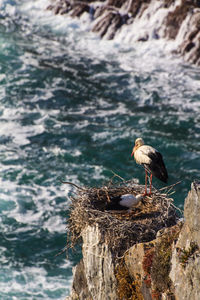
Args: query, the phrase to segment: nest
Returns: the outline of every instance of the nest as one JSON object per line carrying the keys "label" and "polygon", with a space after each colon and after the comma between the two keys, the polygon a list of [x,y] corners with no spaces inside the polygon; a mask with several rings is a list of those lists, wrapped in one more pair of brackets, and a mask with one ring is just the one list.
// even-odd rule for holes
{"label": "nest", "polygon": [[130,212],[126,211],[121,211],[107,210],[108,205],[113,198],[126,194],[138,195],[144,193],[144,186],[138,185],[130,181],[115,185],[110,184],[97,188],[81,188],[77,187],[77,191],[75,197],[72,197],[72,201],[68,223],[68,230],[70,247],[74,247],[77,242],[81,239],[81,233],[88,225],[93,226],[98,225],[101,235],[102,243],[106,242],[109,246],[114,256],[118,257],[122,256],[124,252],[132,246],[137,243],[150,241],[156,238],[157,232],[163,228],[172,226],[176,224],[179,218],[178,217],[177,210],[173,203],[173,199],[168,197],[168,195],[171,190],[170,186],[164,194],[153,188],[151,197],[147,196]]}

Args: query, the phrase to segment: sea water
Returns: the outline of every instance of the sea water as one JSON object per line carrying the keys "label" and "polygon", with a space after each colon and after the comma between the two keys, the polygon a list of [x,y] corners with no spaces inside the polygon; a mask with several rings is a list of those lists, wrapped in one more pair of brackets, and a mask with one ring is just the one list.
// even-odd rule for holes
{"label": "sea water", "polygon": [[[72,279],[72,268],[81,257],[80,248],[75,252],[57,255],[65,247],[67,238],[66,227],[71,196],[76,191],[71,187],[60,183],[61,178],[82,186],[100,186],[111,179],[114,172],[126,180],[133,179],[144,185],[144,170],[131,159],[132,148],[137,137],[143,137],[146,143],[152,145],[162,153],[169,175],[169,185],[181,181],[175,188],[174,201],[181,209],[192,181],[199,177],[200,157],[200,73],[198,68],[189,65],[165,51],[164,41],[152,40],[146,43],[134,43],[127,39],[127,28],[112,41],[100,40],[98,36],[89,31],[91,26],[88,16],[84,15],[81,21],[64,16],[54,16],[52,12],[45,10],[49,3],[45,0],[29,1],[1,0],[0,5],[0,226],[0,235],[0,299],[7,300],[14,299],[63,299],[68,295]],[[157,189],[166,186],[154,177],[153,184]]]}

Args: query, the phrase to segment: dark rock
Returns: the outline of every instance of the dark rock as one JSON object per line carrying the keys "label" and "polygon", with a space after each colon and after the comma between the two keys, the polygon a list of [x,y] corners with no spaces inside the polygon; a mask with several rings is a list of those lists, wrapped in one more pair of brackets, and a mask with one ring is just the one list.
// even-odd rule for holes
{"label": "dark rock", "polygon": [[52,5],[50,5],[45,9],[49,10],[53,10],[54,8],[54,6]]}
{"label": "dark rock", "polygon": [[195,48],[195,43],[191,42],[189,42],[186,46],[183,51],[185,52],[189,52],[194,46]]}
{"label": "dark rock", "polygon": [[107,3],[108,6],[111,6],[119,8],[122,7],[122,4],[123,6],[125,1],[123,0],[108,0]]}
{"label": "dark rock", "polygon": [[199,29],[196,29],[190,33],[188,37],[188,38],[191,42],[196,36],[199,32]]}
{"label": "dark rock", "polygon": [[112,19],[111,22],[111,23],[108,29],[107,28],[106,38],[109,39],[113,39],[115,35],[117,30],[124,24],[124,20],[123,17],[118,14],[115,14]]}
{"label": "dark rock", "polygon": [[79,17],[85,12],[89,12],[90,10],[90,9],[89,5],[88,5],[84,3],[83,4],[75,5],[72,10],[70,14],[72,17]]}
{"label": "dark rock", "polygon": [[92,31],[94,32],[98,32],[98,33],[102,38],[105,35],[114,18],[117,15],[114,13],[109,11],[104,14],[103,15],[101,18],[98,18],[98,22],[93,26]]}
{"label": "dark rock", "polygon": [[171,5],[175,3],[175,0],[164,0],[164,6],[165,8],[169,8]]}
{"label": "dark rock", "polygon": [[58,12],[62,15],[67,14],[71,9],[70,5],[69,7],[65,8],[63,8]]}
{"label": "dark rock", "polygon": [[100,17],[105,11],[106,13],[106,8],[102,6],[100,6],[96,8],[93,15],[94,17],[94,19],[96,19]]}
{"label": "dark rock", "polygon": [[132,15],[134,18],[139,12],[141,15],[148,6],[148,4],[152,1],[150,0],[141,0],[137,1],[131,1],[131,5],[130,6],[129,11]]}
{"label": "dark rock", "polygon": [[143,42],[147,41],[149,38],[148,34],[145,35],[145,36],[138,39],[138,41]]}
{"label": "dark rock", "polygon": [[176,9],[168,14],[166,22],[166,36],[171,39],[175,39],[179,31],[180,27],[182,23],[185,19],[188,14],[189,13],[190,13],[192,8],[194,8],[194,4],[193,1],[183,1],[186,3],[180,5],[176,7]]}
{"label": "dark rock", "polygon": [[62,10],[62,6],[61,5],[57,5],[54,9],[54,13],[57,14]]}

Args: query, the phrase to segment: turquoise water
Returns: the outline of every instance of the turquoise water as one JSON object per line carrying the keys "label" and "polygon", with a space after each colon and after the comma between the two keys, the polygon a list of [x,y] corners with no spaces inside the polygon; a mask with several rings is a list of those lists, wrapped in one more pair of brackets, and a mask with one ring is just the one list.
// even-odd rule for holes
{"label": "turquoise water", "polygon": [[[171,57],[165,53],[159,41],[151,41],[147,44],[127,45],[116,39],[112,41],[100,41],[97,36],[88,32],[88,22],[83,23],[64,17],[54,16],[42,9],[48,5],[48,1],[6,1],[0,1],[0,173],[0,224],[1,228],[0,251],[1,268],[0,273],[0,299],[63,299],[69,292],[73,266],[80,257],[80,252],[70,253],[67,259],[65,254],[56,256],[66,244],[66,221],[70,202],[69,197],[73,191],[70,187],[61,185],[60,178],[71,181],[79,185],[97,186],[110,179],[113,171],[128,180],[134,178],[144,184],[144,172],[133,160],[130,156],[135,138],[139,136],[162,152],[169,174],[169,185],[181,180],[181,184],[176,187],[176,192],[173,196],[176,204],[181,207],[193,180],[199,177],[200,159],[200,70],[183,63],[180,59]],[[164,187],[162,183],[155,178],[153,182],[156,188]]]}

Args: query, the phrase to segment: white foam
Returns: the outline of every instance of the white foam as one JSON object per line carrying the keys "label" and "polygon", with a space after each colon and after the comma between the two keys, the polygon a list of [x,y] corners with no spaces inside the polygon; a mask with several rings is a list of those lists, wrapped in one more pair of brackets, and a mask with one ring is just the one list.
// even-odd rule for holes
{"label": "white foam", "polygon": [[[72,280],[66,282],[65,278],[61,276],[47,276],[47,271],[42,267],[33,267],[22,266],[19,270],[15,270],[8,268],[10,269],[4,267],[4,271],[5,277],[9,277],[9,283],[0,281],[0,292],[5,294],[10,295],[16,294],[16,299],[21,299],[25,297],[37,298],[52,299],[50,295],[54,292],[58,291],[61,295],[62,290],[62,297],[66,297],[68,288],[68,291]],[[70,263],[63,265],[66,269],[70,267]]]}
{"label": "white foam", "polygon": [[22,125],[20,124],[20,120],[23,115],[29,113],[22,108],[24,107],[19,107],[18,109],[14,108],[4,108],[1,120],[0,133],[1,136],[7,137],[11,139],[13,143],[17,144],[18,145],[26,145],[30,143],[29,138],[30,137],[44,132],[44,126],[42,125]]}
{"label": "white foam", "polygon": [[[7,217],[15,219],[18,223],[26,225],[26,231],[34,226],[38,226],[38,224],[51,232],[55,232],[64,233],[65,231],[66,223],[65,219],[60,216],[59,212],[62,210],[66,210],[68,205],[68,201],[66,197],[70,190],[70,186],[60,187],[60,188],[55,186],[45,187],[39,186],[35,184],[31,186],[23,185],[18,186],[18,180],[15,182],[0,180],[1,186],[0,192],[1,198],[1,206],[0,204],[2,214],[6,214]],[[56,198],[62,198],[65,200],[59,203],[56,203]],[[25,207],[30,202],[31,204],[31,209]],[[49,215],[49,221],[46,220],[45,215]],[[55,220],[57,222],[52,223],[51,220]]]}
{"label": "white foam", "polygon": [[62,155],[67,152],[65,151],[67,150],[62,149],[58,146],[57,145],[53,147],[51,147],[47,150],[46,149],[46,153],[48,151],[53,153],[55,156]]}
{"label": "white foam", "polygon": [[43,229],[49,230],[48,231],[49,233],[53,233],[58,232],[59,234],[67,232],[66,231],[66,222],[60,218],[60,216],[56,215],[58,216],[52,216],[51,218],[51,216],[45,221],[43,225]]}
{"label": "white foam", "polygon": [[[44,11],[46,11],[47,6],[51,3],[50,2],[49,0],[40,0],[30,1],[22,0],[19,6],[18,6],[20,10],[28,15],[30,15],[32,19],[36,18],[40,19],[41,15],[44,15]],[[45,12],[45,15],[47,13],[49,12]]]}
{"label": "white foam", "polygon": [[69,18],[66,18],[66,16],[59,15],[55,16],[52,12],[46,9],[51,3],[49,0],[38,0],[34,1],[22,1],[18,6],[18,11],[23,15],[28,17],[34,25],[45,26],[51,27],[55,33],[60,34],[58,33],[63,33],[69,30],[74,30],[79,27],[79,23],[76,19],[69,21]]}

